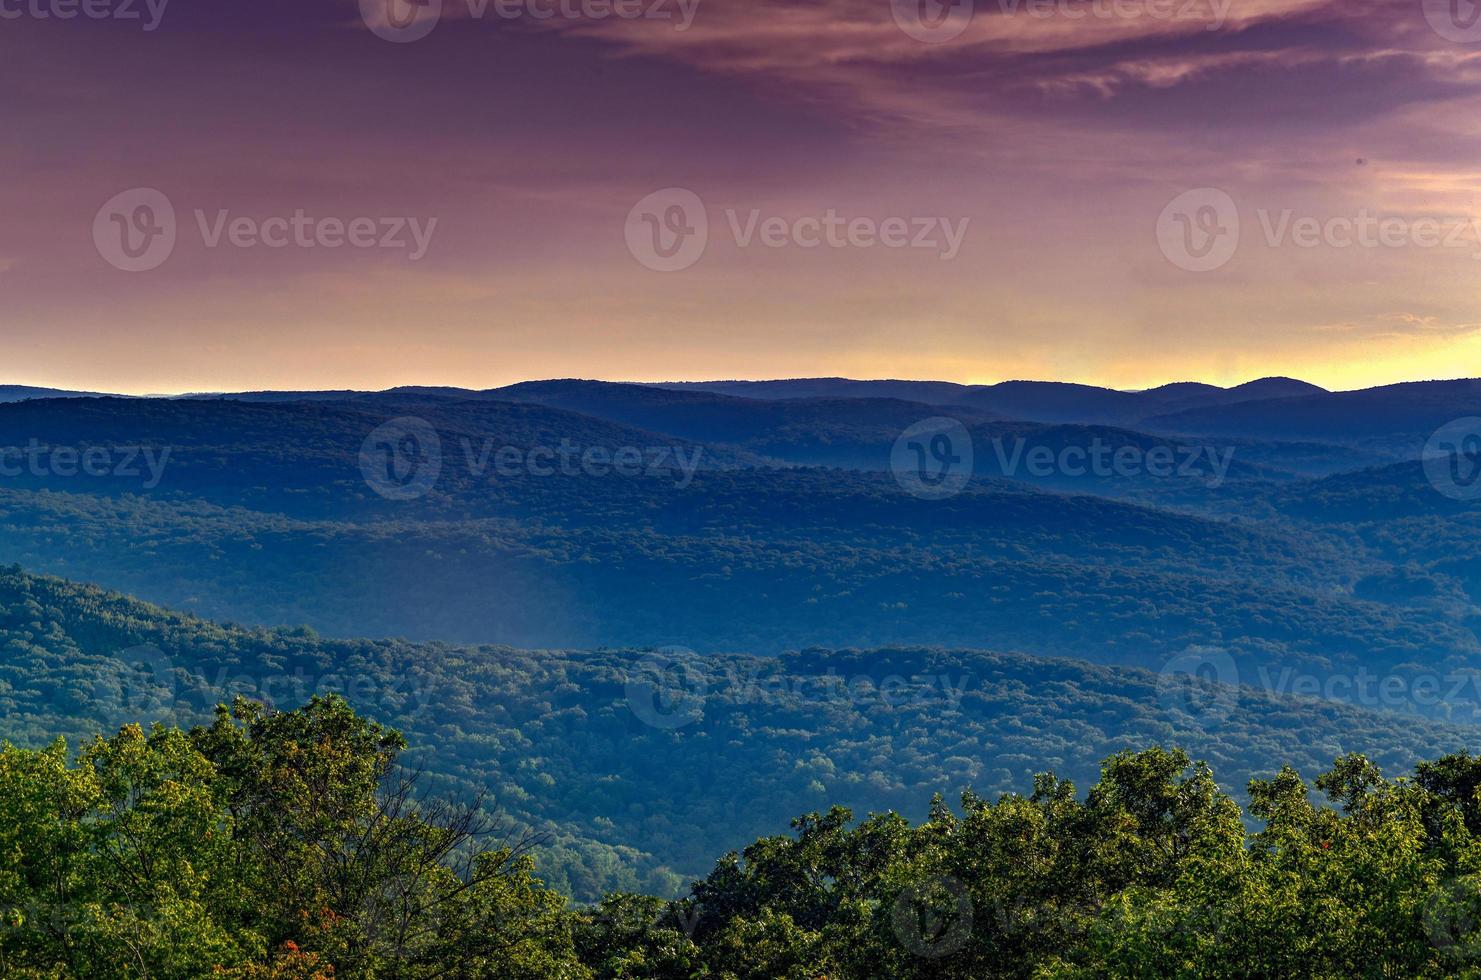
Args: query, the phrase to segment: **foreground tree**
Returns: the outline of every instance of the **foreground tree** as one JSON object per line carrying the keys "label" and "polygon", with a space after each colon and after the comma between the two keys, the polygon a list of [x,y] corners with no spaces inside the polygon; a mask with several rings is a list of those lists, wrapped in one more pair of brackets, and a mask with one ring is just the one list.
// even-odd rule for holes
{"label": "foreground tree", "polygon": [[1113,756],[1085,798],[1051,775],[1040,776],[1031,795],[988,801],[966,793],[958,813],[937,800],[926,822],[913,827],[895,815],[876,816],[856,825],[843,809],[801,818],[791,836],[764,839],[725,859],[683,900],[645,913],[649,922],[692,921],[689,944],[654,942],[655,930],[618,929],[600,918],[587,925],[603,939],[601,960],[587,960],[604,977],[960,978],[1017,977],[1481,977],[1481,845],[1471,832],[1481,809],[1481,761],[1458,755],[1421,768],[1419,781],[1388,781],[1363,757],[1347,756],[1314,784],[1335,806],[1317,806],[1307,785],[1290,769],[1250,786],[1251,813],[1264,827],[1249,835],[1239,808],[1219,790],[1210,771],[1179,752],[1155,749]]}
{"label": "foreground tree", "polygon": [[188,733],[158,727],[147,736],[135,725],[87,747],[72,766],[61,742],[37,753],[6,747],[0,754],[0,810],[15,817],[0,828],[0,850],[8,859],[0,876],[0,906],[9,911],[1,948],[9,975],[84,977],[200,977],[217,973],[245,977],[585,977],[574,951],[565,901],[535,880],[528,842],[501,838],[481,799],[454,805],[418,795],[418,775],[398,768],[402,737],[355,715],[341,699],[316,699],[295,712],[273,713],[247,701],[219,711],[214,725]]}
{"label": "foreground tree", "polygon": [[967,792],[956,809],[937,798],[921,824],[883,813],[858,822],[842,807],[798,818],[791,834],[763,838],[724,858],[680,900],[614,894],[594,908],[575,910],[535,877],[531,841],[507,839],[480,799],[443,803],[400,764],[404,740],[330,697],[281,714],[241,701],[195,731],[130,726],[71,755],[61,742],[37,751],[0,748],[0,975],[36,978],[223,978],[227,980],[431,980],[435,978],[648,978],[652,980],[822,980],[1144,977],[1481,977],[1481,759],[1454,755],[1420,766],[1414,779],[1389,780],[1363,756],[1345,756],[1310,786],[1289,767],[1249,786],[1251,830],[1209,770],[1178,751],[1157,749],[1111,756],[1088,793],[1045,773],[1029,793],[988,800]]}

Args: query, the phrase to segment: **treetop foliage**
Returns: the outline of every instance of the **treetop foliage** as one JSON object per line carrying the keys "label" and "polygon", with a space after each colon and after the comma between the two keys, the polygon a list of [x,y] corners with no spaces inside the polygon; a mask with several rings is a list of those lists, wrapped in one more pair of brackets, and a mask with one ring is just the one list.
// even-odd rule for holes
{"label": "treetop foliage", "polygon": [[315,697],[295,711],[274,711],[243,699],[195,729],[130,724],[71,753],[61,739],[41,749],[0,748],[0,916],[4,976],[43,978],[221,978],[292,980],[363,978],[705,978],[709,980],[1042,977],[1481,977],[1481,758],[1460,754],[1420,765],[1412,778],[1388,779],[1363,755],[1346,755],[1309,785],[1290,767],[1250,784],[1248,815],[1220,789],[1212,771],[1176,749],[1116,753],[1085,794],[1053,773],[1040,774],[1027,794],[963,795],[955,808],[938,796],[919,824],[887,811],[858,820],[843,806],[799,816],[789,834],[764,837],[730,854],[676,900],[616,892],[595,905],[575,905],[536,878],[527,840],[510,839],[479,800],[449,800],[427,792],[402,764],[403,736],[359,716],[339,697]]}

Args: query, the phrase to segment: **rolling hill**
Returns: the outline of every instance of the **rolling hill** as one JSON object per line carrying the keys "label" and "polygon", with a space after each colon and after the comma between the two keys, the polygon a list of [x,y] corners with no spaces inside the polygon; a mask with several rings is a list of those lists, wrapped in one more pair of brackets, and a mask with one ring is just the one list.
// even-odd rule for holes
{"label": "rolling hill", "polygon": [[[1455,559],[1471,527],[1456,520],[1475,510],[1437,495],[1417,469],[1395,471],[1403,488],[1384,487],[1385,469],[1313,481],[1238,464],[1227,482],[1122,479],[1050,493],[1014,481],[978,478],[950,500],[921,499],[903,490],[891,474],[800,465],[770,466],[757,450],[782,437],[756,423],[812,410],[815,429],[799,423],[800,440],[849,418],[838,401],[759,403],[710,395],[571,384],[566,395],[644,407],[648,424],[670,424],[674,399],[716,401],[718,416],[695,425],[761,435],[741,446],[692,440],[546,405],[407,394],[306,402],[119,399],[50,400],[0,406],[0,445],[67,447],[72,467],[17,473],[0,486],[0,560],[121,590],[217,619],[276,626],[306,624],[329,635],[563,647],[668,645],[772,655],[809,646],[869,648],[913,643],[1012,650],[1154,669],[1194,648],[1222,648],[1250,675],[1289,666],[1325,679],[1364,669],[1414,676],[1481,667],[1476,631],[1481,585]],[[417,416],[442,447],[436,478],[410,495],[383,494],[365,470],[364,446],[388,419]],[[665,448],[670,465],[662,471],[531,467],[533,449],[563,445],[614,453],[624,446]],[[1086,435],[1155,447],[1163,437],[1090,427],[981,422],[975,432],[1021,431],[1054,446],[1082,445]],[[116,453],[150,447],[162,466],[157,483],[120,473],[80,474],[74,462],[92,448]],[[1364,525],[1401,491],[1423,524],[1403,549]],[[915,409],[872,399],[862,408],[883,413],[854,447],[877,458],[889,425]],[[504,447],[521,466],[495,465]]]}
{"label": "rolling hill", "polygon": [[155,720],[185,726],[208,719],[211,705],[239,694],[290,707],[314,693],[340,693],[363,715],[404,729],[438,788],[457,793],[489,789],[500,811],[522,828],[544,834],[540,868],[551,884],[582,900],[617,887],[672,895],[720,854],[821,805],[922,815],[933,793],[1018,791],[1043,769],[1088,784],[1105,756],[1122,748],[1174,743],[1212,764],[1236,795],[1275,758],[1317,773],[1344,751],[1365,751],[1386,768],[1403,770],[1419,759],[1474,744],[1476,729],[1388,715],[1277,693],[1056,658],[912,647],[872,650],[805,650],[777,657],[627,650],[571,651],[323,638],[305,629],[267,630],[218,625],[60,579],[0,567],[0,738],[32,747],[66,734],[74,743],[127,723]]}
{"label": "rolling hill", "polygon": [[903,381],[857,381],[835,378],[755,382],[745,381],[666,383],[659,387],[688,391],[699,391],[758,399],[838,398],[887,398],[974,409],[996,416],[1046,423],[1071,423],[1129,425],[1169,412],[1318,394],[1325,389],[1290,378],[1264,378],[1227,389],[1200,383],[1174,383],[1143,391],[1123,391],[1082,384],[1034,381],[1010,381],[992,385],[963,385],[941,382]]}
{"label": "rolling hill", "polygon": [[1348,392],[1325,392],[1295,397],[1260,400],[1233,405],[1188,409],[1149,418],[1146,425],[1158,431],[1282,440],[1311,439],[1351,443],[1400,444],[1415,454],[1432,432],[1459,418],[1481,415],[1481,380],[1416,382]]}

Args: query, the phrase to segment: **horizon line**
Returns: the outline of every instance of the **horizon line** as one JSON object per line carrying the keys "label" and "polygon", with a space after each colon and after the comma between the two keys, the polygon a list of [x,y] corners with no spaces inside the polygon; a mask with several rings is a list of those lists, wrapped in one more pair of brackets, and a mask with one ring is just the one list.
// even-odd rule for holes
{"label": "horizon line", "polygon": [[330,394],[340,392],[355,394],[382,394],[405,389],[444,389],[482,393],[518,385],[558,382],[580,382],[651,387],[822,382],[928,384],[947,384],[969,389],[990,388],[1007,384],[1047,384],[1064,385],[1129,394],[1145,393],[1176,385],[1201,385],[1227,391],[1264,381],[1289,381],[1308,385],[1327,393],[1362,391],[1413,384],[1479,380],[1472,376],[1417,378],[1355,388],[1326,388],[1292,375],[1261,375],[1232,385],[1185,379],[1140,388],[1120,388],[1084,382],[1042,378],[1007,378],[993,382],[970,382],[937,377],[919,378],[882,377],[878,378],[826,375],[765,378],[711,378],[650,380],[568,377],[533,378],[482,388],[456,384],[403,383],[384,387],[348,387],[304,388],[300,387],[186,388],[176,391],[116,389],[106,391],[55,384],[0,381],[0,388],[26,388],[84,395],[166,399],[268,393]]}

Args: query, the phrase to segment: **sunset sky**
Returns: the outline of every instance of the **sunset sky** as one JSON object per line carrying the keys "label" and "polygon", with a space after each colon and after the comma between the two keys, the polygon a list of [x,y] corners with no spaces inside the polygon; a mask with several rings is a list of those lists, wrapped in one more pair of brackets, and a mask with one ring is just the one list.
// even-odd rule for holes
{"label": "sunset sky", "polygon": [[[870,0],[662,0],[652,18],[616,17],[610,0],[564,0],[573,16],[534,17],[562,1],[448,0],[425,38],[389,40],[369,0],[170,0],[152,31],[146,0],[92,0],[120,16],[40,17],[70,0],[0,0],[0,62],[7,94],[0,136],[0,315],[10,356],[0,381],[133,392],[447,384],[483,387],[545,376],[643,380],[834,375],[990,382],[1029,377],[1138,388],[1178,379],[1230,383],[1280,373],[1335,387],[1481,375],[1481,32],[1468,0],[1363,3],[1308,0],[979,0],[973,13]],[[294,216],[372,220],[379,235],[408,218],[431,230],[423,257],[405,248],[209,244],[218,223]],[[667,273],[645,266],[630,246],[634,205],[665,187],[692,191],[710,225],[707,249],[691,266]],[[826,217],[915,228],[939,218],[964,231],[958,251],[872,244],[738,241],[753,220]],[[176,211],[174,250],[156,269],[116,269],[97,242],[115,227],[104,203],[136,187],[158,190]],[[1229,230],[1217,208],[1165,214],[1174,198],[1207,187],[1229,195],[1239,219],[1238,248],[1215,269],[1192,272],[1167,253],[1168,235]],[[1364,221],[1385,223],[1384,240],[1355,240]]]}

